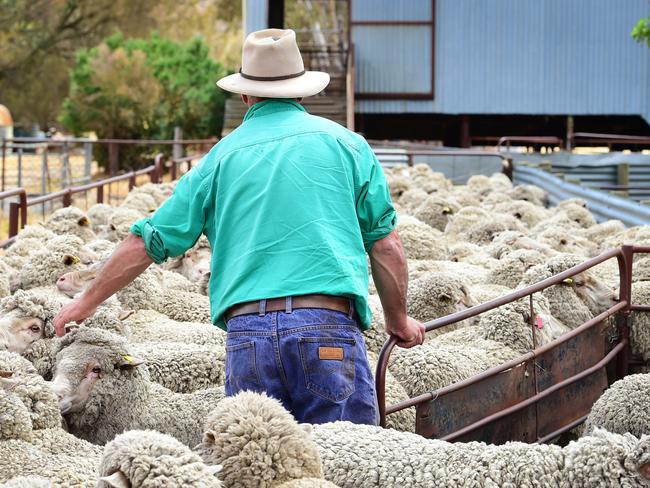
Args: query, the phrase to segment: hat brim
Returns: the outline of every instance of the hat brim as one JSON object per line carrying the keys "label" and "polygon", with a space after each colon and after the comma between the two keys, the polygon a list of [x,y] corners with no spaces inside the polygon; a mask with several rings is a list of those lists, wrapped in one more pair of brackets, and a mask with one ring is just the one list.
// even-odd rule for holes
{"label": "hat brim", "polygon": [[313,96],[320,92],[329,84],[330,78],[328,73],[316,71],[307,71],[299,77],[284,80],[270,81],[259,81],[247,79],[243,77],[238,73],[227,76],[217,81],[217,85],[224,90],[235,93],[268,98],[297,98]]}

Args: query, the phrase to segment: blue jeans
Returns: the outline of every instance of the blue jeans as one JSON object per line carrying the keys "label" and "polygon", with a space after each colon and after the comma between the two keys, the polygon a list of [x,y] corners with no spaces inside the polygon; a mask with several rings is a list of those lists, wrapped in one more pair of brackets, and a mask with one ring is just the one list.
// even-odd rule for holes
{"label": "blue jeans", "polygon": [[233,395],[243,390],[264,392],[280,401],[300,423],[324,423],[339,420],[345,420],[361,424],[378,425],[378,410],[374,381],[367,358],[364,341],[353,315],[325,309],[286,309],[289,311],[239,315],[228,321],[225,395]]}

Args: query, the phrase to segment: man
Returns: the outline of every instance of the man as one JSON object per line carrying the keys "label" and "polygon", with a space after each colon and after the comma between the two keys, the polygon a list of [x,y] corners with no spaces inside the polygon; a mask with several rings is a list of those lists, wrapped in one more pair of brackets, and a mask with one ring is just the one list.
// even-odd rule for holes
{"label": "man", "polygon": [[364,138],[333,122],[307,114],[297,100],[321,92],[330,81],[327,73],[305,71],[293,30],[270,29],[250,34],[244,43],[241,72],[218,80],[219,87],[240,94],[249,108],[241,126],[212,149],[197,166],[180,180],[173,195],[153,216],[133,224],[131,234],[113,254],[89,289],[77,300],[63,308],[54,321],[58,336],[63,334],[65,323],[89,318],[99,304],[141,274],[152,262],[160,263],[191,248],[203,232],[213,248],[209,289],[213,323],[227,331],[226,392],[229,396],[243,390],[265,391],[281,401],[299,422],[319,423],[337,420],[377,424],[377,399],[361,331],[369,327],[367,251],[384,311],[387,332],[397,337],[400,347],[411,347],[424,341],[424,326],[406,315],[407,270],[404,254],[395,226],[396,217],[383,171]]}

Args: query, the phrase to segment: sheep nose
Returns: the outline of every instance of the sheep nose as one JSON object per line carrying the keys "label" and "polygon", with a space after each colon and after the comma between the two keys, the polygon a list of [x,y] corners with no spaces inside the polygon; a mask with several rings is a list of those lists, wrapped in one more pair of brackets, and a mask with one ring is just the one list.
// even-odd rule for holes
{"label": "sheep nose", "polygon": [[62,401],[64,395],[60,392],[58,392],[56,393],[57,399],[59,402]]}
{"label": "sheep nose", "polygon": [[63,276],[59,278],[58,281],[59,282],[65,282],[66,278]]}

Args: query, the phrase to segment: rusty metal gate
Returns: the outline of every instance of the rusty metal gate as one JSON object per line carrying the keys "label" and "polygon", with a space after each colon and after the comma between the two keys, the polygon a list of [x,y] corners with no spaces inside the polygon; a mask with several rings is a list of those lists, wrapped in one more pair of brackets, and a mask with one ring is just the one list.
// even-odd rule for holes
{"label": "rusty metal gate", "polygon": [[[609,251],[543,281],[488,302],[426,323],[427,332],[456,323],[525,297],[529,297],[531,309],[531,322],[535,316],[532,306],[532,295],[611,259],[617,259],[619,269],[620,291],[618,303],[582,325],[551,342],[513,360],[462,381],[389,406],[385,402],[385,376],[390,355],[396,343],[394,338],[389,338],[383,346],[377,365],[376,380],[381,425],[385,427],[386,415],[411,407],[416,407],[416,432],[426,437],[454,441],[478,440],[499,444],[507,441],[546,442],[582,423],[586,418],[593,404],[611,383],[627,374],[630,358],[628,319],[631,311],[650,311],[650,306],[631,304],[632,265],[634,253],[650,253],[650,246],[626,246]],[[616,327],[610,327],[609,318],[615,318]]]}

